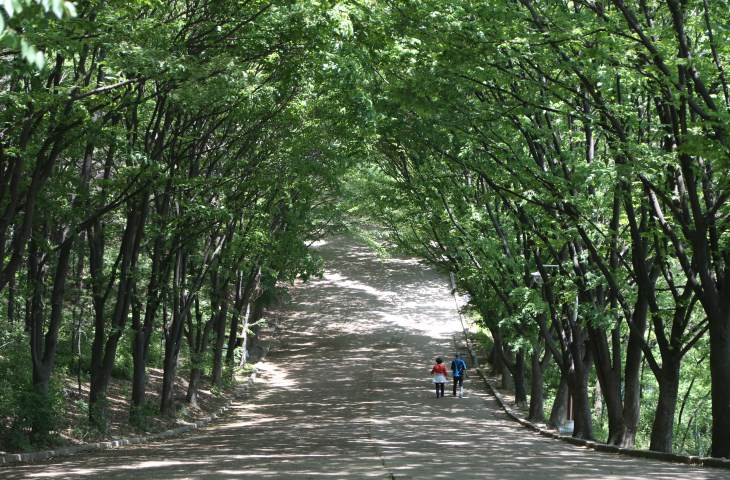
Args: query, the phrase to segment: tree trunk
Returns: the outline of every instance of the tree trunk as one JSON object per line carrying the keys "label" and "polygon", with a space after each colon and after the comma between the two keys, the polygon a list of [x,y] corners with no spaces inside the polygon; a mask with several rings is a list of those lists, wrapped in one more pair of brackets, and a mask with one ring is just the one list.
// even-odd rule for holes
{"label": "tree trunk", "polygon": [[626,357],[624,365],[624,391],[621,433],[616,436],[614,445],[624,448],[634,448],[640,418],[641,396],[640,373],[643,360],[642,342],[646,329],[647,321],[648,303],[645,298],[639,298],[636,302],[632,317],[635,328],[629,336],[626,348]]}
{"label": "tree trunk", "polygon": [[247,320],[248,326],[251,332],[250,335],[251,340],[249,342],[252,348],[256,346],[260,343],[260,337],[259,333],[261,327],[259,322],[263,317],[265,309],[264,303],[260,297],[259,299],[254,300],[251,309],[249,317]]}
{"label": "tree trunk", "polygon": [[[108,405],[106,396],[116,358],[116,351],[127,322],[135,285],[135,277],[148,206],[148,197],[145,192],[137,201],[130,199],[127,205],[127,220],[119,249],[119,276],[117,284],[116,301],[111,317],[109,335],[106,335],[107,315],[104,306],[106,295],[98,299],[97,318],[95,324],[96,328],[92,350],[89,403],[89,420],[101,432],[106,432],[108,428]],[[103,254],[103,240],[104,230],[101,226],[95,233],[96,255]],[[98,265],[96,266],[97,282],[102,276]],[[103,258],[96,258],[97,265],[103,263]]]}
{"label": "tree trunk", "polygon": [[[195,325],[192,321],[193,315],[188,315],[188,343],[190,356],[190,360],[192,365],[189,380],[186,401],[189,405],[196,406],[197,402],[198,392],[204,364],[206,351],[209,344],[209,338],[215,319],[211,318],[204,322],[203,319],[204,315],[200,307],[199,301],[196,297],[195,303]],[[214,273],[210,289],[215,293],[218,289],[217,278]],[[212,303],[213,316],[218,307],[214,301]]]}
{"label": "tree trunk", "polygon": [[568,382],[569,387],[569,394],[572,394],[572,398],[574,421],[574,426],[573,437],[588,440],[594,440],[592,424],[592,418],[590,406],[590,401],[588,393],[588,378],[589,368],[580,361],[575,363],[577,367]]}
{"label": "tree trunk", "polygon": [[165,356],[163,362],[163,378],[162,393],[160,403],[160,411],[162,415],[170,417],[174,415],[176,410],[174,392],[174,386],[180,351],[183,340],[186,320],[190,314],[192,303],[198,295],[209,268],[214,265],[225,243],[225,235],[220,236],[218,232],[212,232],[207,241],[202,258],[196,258],[196,267],[195,276],[188,280],[188,263],[191,259],[189,254],[185,248],[177,252],[176,256],[173,283],[173,312],[169,324],[164,327],[165,339]]}
{"label": "tree trunk", "polygon": [[42,349],[43,321],[44,310],[43,303],[43,279],[45,275],[45,254],[41,252],[37,240],[33,239],[29,243],[28,255],[27,284],[36,286],[31,291],[30,298],[26,300],[27,304],[26,311],[26,329],[29,333],[31,359],[33,366],[33,383],[42,392],[47,391],[49,378],[47,378],[43,369],[42,357],[43,353]]}
{"label": "tree trunk", "polygon": [[223,285],[220,286],[220,298],[218,302],[218,312],[216,312],[215,324],[216,338],[213,359],[212,384],[220,389],[222,384],[223,362],[223,347],[225,343],[225,336],[228,313],[229,298],[228,297],[229,293],[228,286],[229,279],[224,277]]}
{"label": "tree trunk", "polygon": [[542,342],[540,342],[531,355],[531,382],[529,411],[528,420],[537,423],[541,423],[545,422],[544,405],[544,376],[543,367],[540,360]]}
{"label": "tree trunk", "polygon": [[146,424],[146,418],[144,412],[146,380],[145,337],[145,331],[141,320],[142,312],[141,314],[142,306],[137,298],[135,292],[131,307],[132,313],[132,329],[133,333],[132,344],[133,371],[132,380],[132,395],[130,408],[129,423],[134,426],[141,428]]}
{"label": "tree trunk", "polygon": [[192,367],[189,378],[187,394],[186,395],[186,401],[189,406],[194,407],[198,406],[198,391],[202,374],[201,368],[197,367]]}
{"label": "tree trunk", "polygon": [[[44,327],[42,305],[37,303],[41,297],[34,294],[31,334],[31,356],[33,360],[33,386],[40,396],[40,406],[45,410],[49,408],[48,396],[50,381],[54,365],[59,333],[62,321],[66,287],[73,243],[71,226],[62,227],[60,238],[60,247],[57,256],[50,301],[51,305],[50,318],[47,323],[45,334],[41,337]],[[34,436],[44,436],[48,434],[49,424],[38,415],[33,418],[41,422],[32,426]],[[42,292],[43,290],[40,283],[34,288]],[[40,267],[38,274],[42,277],[43,267]]]}
{"label": "tree trunk", "polygon": [[494,328],[489,327],[494,342],[495,356],[495,361],[493,365],[492,374],[501,375],[501,389],[507,390],[511,390],[513,387],[512,375],[511,370],[514,370],[514,366],[508,357],[509,353],[505,351],[501,338],[499,327]]}
{"label": "tree trunk", "polygon": [[[626,351],[624,392],[618,367],[621,353],[616,346],[612,357],[609,353],[606,336],[602,331],[590,328],[589,332],[592,339],[593,355],[607,412],[609,429],[607,443],[624,448],[633,448],[639,419],[640,394],[639,383],[639,373],[643,356],[639,342],[635,341],[630,337]],[[611,335],[615,336],[619,334],[615,330]],[[614,344],[620,343],[616,340]]]}
{"label": "tree trunk", "polygon": [[589,440],[594,440],[590,402],[588,391],[588,379],[592,361],[589,349],[582,337],[577,321],[577,308],[572,312],[571,332],[572,340],[569,344],[570,354],[562,356],[571,360],[568,376],[569,395],[572,399],[574,422],[573,437]]}
{"label": "tree trunk", "polygon": [[659,395],[654,419],[651,434],[650,450],[669,453],[672,453],[673,447],[674,421],[678,397],[679,382],[680,376],[680,361],[670,362],[668,358],[663,358],[661,375],[657,377],[659,385]]}
{"label": "tree trunk", "polygon": [[180,347],[182,343],[185,320],[185,316],[191,314],[184,307],[188,300],[185,292],[180,292],[179,298],[175,298],[169,325],[165,329],[165,356],[163,360],[162,387],[162,394],[160,398],[160,412],[163,416],[170,417],[175,416],[175,377],[177,374],[177,367],[180,354]]}
{"label": "tree trunk", "polygon": [[162,415],[169,417],[174,416],[176,411],[174,392],[174,384],[180,349],[182,342],[184,330],[185,317],[189,314],[190,294],[185,288],[187,271],[187,254],[179,252],[177,256],[174,280],[173,309],[169,324],[165,326],[165,352],[163,362],[163,374],[162,391],[160,403],[160,411]]}
{"label": "tree trunk", "polygon": [[[132,352],[133,356],[133,367],[132,394],[130,410],[130,423],[139,427],[144,426],[145,422],[144,413],[146,409],[146,392],[148,352],[158,310],[161,303],[165,285],[169,278],[172,261],[174,254],[165,243],[163,235],[158,235],[153,242],[153,247],[150,261],[151,265],[150,279],[147,288],[143,323],[140,324],[140,317],[133,314],[133,328],[134,332]],[[155,211],[157,215],[163,221],[169,216],[170,190],[169,183],[160,199],[155,199]],[[180,240],[176,236],[171,243],[175,244]]]}
{"label": "tree trunk", "polygon": [[234,363],[234,357],[235,349],[238,344],[238,330],[244,305],[244,301],[243,294],[244,290],[243,279],[243,274],[240,270],[236,272],[236,283],[234,305],[228,338],[225,360],[226,365],[232,366]]}
{"label": "tree trunk", "polygon": [[526,378],[525,369],[526,364],[525,357],[525,352],[524,348],[520,348],[516,354],[513,378],[514,376],[515,390],[515,403],[519,405],[527,405],[527,400]]}
{"label": "tree trunk", "polygon": [[502,356],[498,353],[498,349],[502,346],[498,346],[496,341],[492,349],[492,358],[493,356],[492,368],[490,374],[494,376],[495,375],[500,375],[505,369],[503,363]]}
{"label": "tree trunk", "polygon": [[608,419],[609,428],[608,443],[611,444],[611,438],[619,429],[621,422],[621,413],[622,409],[621,396],[622,391],[620,377],[613,369],[605,332],[594,328],[589,328],[588,330],[591,341],[592,353],[597,376],[600,387],[601,393],[605,402]]}
{"label": "tree trunk", "polygon": [[[33,370],[33,388],[38,391],[42,402],[41,406],[44,410],[50,408],[47,399],[50,380],[54,365],[59,333],[63,319],[66,285],[75,236],[75,225],[70,223],[59,227],[57,238],[58,251],[53,279],[53,286],[50,300],[51,308],[44,338],[40,339],[43,329],[43,308],[41,300],[44,268],[47,258],[39,258],[40,252],[36,243],[32,241],[33,246],[29,258],[29,275],[35,276],[36,283],[32,283],[33,289],[31,318],[31,355]],[[80,192],[88,190],[91,157],[93,146],[87,145],[81,172]],[[47,167],[48,170],[43,173],[46,177],[51,173],[51,166],[60,153],[60,138],[54,139]],[[45,435],[49,425],[33,424],[33,434]],[[80,204],[79,196],[75,195],[71,201],[72,209]],[[44,224],[43,230],[48,230]],[[40,162],[40,155],[36,162]],[[32,260],[34,265],[30,265]]]}
{"label": "tree trunk", "polygon": [[729,300],[725,297],[723,308],[717,318],[710,320],[710,367],[712,382],[712,413],[713,417],[712,432],[712,448],[711,453],[713,457],[730,458],[730,407],[730,311]]}
{"label": "tree trunk", "polygon": [[557,429],[563,424],[567,417],[567,403],[569,390],[566,376],[562,375],[557,389],[556,394],[551,410],[550,417],[546,426]]}
{"label": "tree trunk", "polygon": [[604,406],[604,401],[602,389],[599,381],[596,381],[594,388],[593,410],[597,417],[601,417],[603,413]]}
{"label": "tree trunk", "polygon": [[16,293],[15,274],[9,278],[7,288],[7,317],[9,325],[14,325],[16,318]]}
{"label": "tree trunk", "polygon": [[184,319],[179,318],[184,315],[189,315],[189,312],[179,310],[178,308],[173,308],[173,314],[170,320],[170,325],[166,333],[165,342],[165,352],[163,362],[163,370],[162,391],[160,403],[160,412],[163,416],[172,417],[176,414],[176,407],[174,393],[174,384],[176,376],[180,349],[183,337],[183,329]]}
{"label": "tree trunk", "polygon": [[242,316],[241,329],[241,333],[240,342],[236,344],[238,348],[241,348],[241,356],[239,362],[239,368],[243,368],[248,360],[249,334],[248,334],[250,314],[251,312],[251,303],[249,302],[246,307],[246,312]]}

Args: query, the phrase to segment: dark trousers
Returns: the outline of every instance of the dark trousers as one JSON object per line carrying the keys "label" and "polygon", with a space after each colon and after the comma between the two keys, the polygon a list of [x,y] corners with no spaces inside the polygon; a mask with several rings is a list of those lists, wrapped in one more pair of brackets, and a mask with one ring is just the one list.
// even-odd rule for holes
{"label": "dark trousers", "polygon": [[435,384],[436,390],[436,396],[438,397],[442,397],[444,396],[445,384],[443,383],[437,383]]}
{"label": "dark trousers", "polygon": [[457,394],[457,383],[459,387],[463,387],[463,376],[453,376],[453,395],[456,396]]}

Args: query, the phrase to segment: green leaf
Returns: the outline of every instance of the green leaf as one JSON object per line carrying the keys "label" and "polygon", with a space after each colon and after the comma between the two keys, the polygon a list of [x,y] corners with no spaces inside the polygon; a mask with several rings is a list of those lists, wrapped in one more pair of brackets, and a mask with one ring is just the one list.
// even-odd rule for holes
{"label": "green leaf", "polygon": [[16,13],[20,13],[23,9],[22,5],[19,0],[5,0],[3,5],[9,17],[13,17]]}
{"label": "green leaf", "polygon": [[26,39],[22,37],[21,42],[21,56],[30,64],[35,66],[38,70],[42,69],[45,65],[45,58],[43,52],[37,50],[37,48],[33,45]]}

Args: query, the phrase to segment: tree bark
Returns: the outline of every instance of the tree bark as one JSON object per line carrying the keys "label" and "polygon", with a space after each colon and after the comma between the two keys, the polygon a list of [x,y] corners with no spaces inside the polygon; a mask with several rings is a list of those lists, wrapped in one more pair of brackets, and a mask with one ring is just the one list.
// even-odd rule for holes
{"label": "tree bark", "polygon": [[726,292],[720,311],[715,318],[710,320],[710,366],[712,382],[712,410],[713,414],[712,435],[712,457],[730,458],[730,412],[730,301]]}
{"label": "tree bark", "polygon": [[165,344],[163,364],[163,373],[162,392],[160,402],[160,411],[163,416],[171,417],[175,415],[176,409],[174,394],[174,384],[178,363],[180,347],[183,338],[185,318],[189,313],[191,299],[186,287],[187,267],[187,254],[179,251],[176,257],[176,263],[173,281],[173,296],[172,315],[169,322],[165,327]]}
{"label": "tree bark", "polygon": [[212,381],[213,385],[219,388],[222,386],[223,370],[223,349],[225,342],[225,335],[228,315],[229,297],[228,283],[230,279],[226,277],[219,294],[221,298],[219,300],[218,309],[215,320],[215,327],[216,337],[214,349],[213,360]]}
{"label": "tree bark", "polygon": [[576,367],[568,379],[569,393],[572,397],[574,421],[573,437],[588,440],[594,440],[592,421],[592,416],[590,406],[590,399],[588,393],[588,379],[589,369],[583,360],[575,363]]}
{"label": "tree bark", "polygon": [[577,305],[567,317],[571,317],[570,324],[571,341],[568,343],[569,355],[563,354],[564,358],[569,359],[567,382],[569,387],[569,394],[572,398],[574,421],[573,437],[588,440],[594,440],[594,436],[592,424],[592,417],[588,392],[588,379],[593,360],[589,349],[577,322]]}
{"label": "tree bark", "polygon": [[[215,318],[210,318],[206,321],[203,320],[203,313],[200,308],[200,303],[197,297],[195,301],[195,315],[188,315],[188,327],[187,331],[188,339],[188,345],[192,364],[190,373],[186,398],[186,402],[192,406],[197,406],[198,390],[200,384],[206,352],[208,348],[210,335],[216,320]],[[214,277],[211,284],[211,290],[213,295],[217,295],[216,291],[220,287],[215,279],[216,274],[212,276]],[[213,301],[211,307],[214,312],[218,308]],[[195,317],[195,323],[191,320]]]}
{"label": "tree bark", "polygon": [[514,371],[513,378],[514,376],[515,390],[515,403],[519,405],[527,405],[527,396],[526,379],[525,368],[526,364],[525,357],[526,357],[524,348],[520,348],[515,356]]}
{"label": "tree bark", "polygon": [[651,432],[650,450],[669,453],[673,452],[673,443],[674,421],[678,397],[678,393],[680,376],[680,361],[670,363],[666,357],[663,361],[661,373],[657,378],[659,381],[659,395]]}
{"label": "tree bark", "polygon": [[557,429],[563,424],[567,417],[567,403],[569,391],[568,384],[566,376],[562,375],[558,386],[553,404],[551,410],[550,417],[546,426]]}
{"label": "tree bark", "polygon": [[538,342],[537,346],[534,350],[530,357],[531,363],[530,399],[528,420],[537,423],[542,423],[545,421],[544,406],[544,368],[540,360],[542,342]]}

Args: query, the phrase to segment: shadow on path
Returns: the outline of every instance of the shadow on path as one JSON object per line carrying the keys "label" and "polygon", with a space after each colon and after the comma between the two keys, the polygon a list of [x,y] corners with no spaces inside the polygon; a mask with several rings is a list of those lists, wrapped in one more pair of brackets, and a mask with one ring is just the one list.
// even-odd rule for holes
{"label": "shadow on path", "polygon": [[473,373],[466,385],[466,398],[436,398],[428,375],[437,354],[449,360],[455,348],[452,340],[461,328],[447,279],[409,259],[380,260],[366,248],[340,237],[318,246],[326,260],[326,277],[294,288],[292,307],[280,330],[287,333],[276,339],[252,392],[214,424],[167,441],[55,459],[33,465],[19,465],[0,469],[1,478],[142,478],[153,479],[320,478],[351,479],[370,478],[515,479],[576,478],[591,479],[676,478],[709,479],[729,478],[729,472],[627,458],[568,445],[530,432],[509,419]]}

